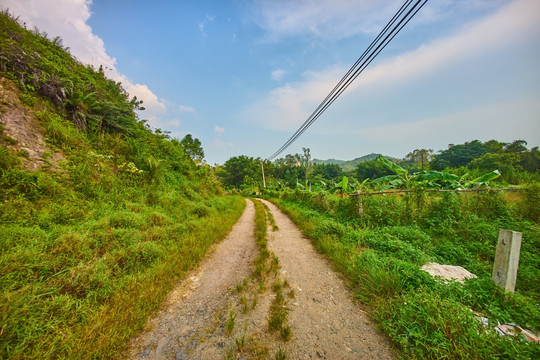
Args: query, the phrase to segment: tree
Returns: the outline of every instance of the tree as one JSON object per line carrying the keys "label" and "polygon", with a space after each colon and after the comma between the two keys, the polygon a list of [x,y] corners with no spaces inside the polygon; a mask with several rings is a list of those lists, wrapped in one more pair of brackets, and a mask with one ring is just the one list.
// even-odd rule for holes
{"label": "tree", "polygon": [[232,157],[224,163],[223,167],[217,171],[217,175],[225,186],[229,188],[239,188],[243,185],[253,185],[258,183],[259,178],[262,183],[260,164],[260,159],[257,159],[243,155],[235,157]]}
{"label": "tree", "polygon": [[308,148],[302,148],[304,155],[301,157],[302,161],[302,165],[304,166],[305,172],[305,185],[307,189],[308,183],[308,179],[310,171],[311,173],[312,167],[312,162],[311,158],[310,149]]}
{"label": "tree", "polygon": [[406,159],[410,161],[414,164],[419,164],[421,165],[421,169],[423,172],[425,165],[426,165],[432,160],[433,156],[433,150],[431,149],[415,149],[414,151],[406,155]]}
{"label": "tree", "polygon": [[204,152],[200,140],[196,138],[193,138],[191,134],[187,134],[180,142],[183,146],[184,150],[190,157],[190,158],[196,162],[201,162],[204,157]]}
{"label": "tree", "polygon": [[318,165],[314,165],[312,175],[317,177],[319,174],[322,179],[331,180],[335,179],[339,177],[340,179],[344,174],[344,173],[340,166],[336,164],[316,164]]}
{"label": "tree", "polygon": [[522,154],[521,157],[520,165],[526,170],[531,173],[538,172],[540,171],[540,151],[538,147],[533,147],[530,151]]}
{"label": "tree", "polygon": [[355,170],[356,175],[359,181],[362,181],[366,179],[374,179],[393,174],[393,172],[383,165],[380,161],[373,160],[371,161],[362,162],[358,164]]}
{"label": "tree", "polygon": [[488,147],[478,140],[473,140],[473,141],[458,145],[450,144],[448,149],[440,152],[440,153],[434,156],[432,161],[430,164],[432,169],[437,170],[443,170],[449,167],[455,168],[468,165],[472,160],[481,157],[488,152]]}
{"label": "tree", "polygon": [[511,143],[506,145],[504,148],[504,152],[507,153],[521,154],[527,152],[528,150],[526,146],[527,142],[523,140],[516,140]]}

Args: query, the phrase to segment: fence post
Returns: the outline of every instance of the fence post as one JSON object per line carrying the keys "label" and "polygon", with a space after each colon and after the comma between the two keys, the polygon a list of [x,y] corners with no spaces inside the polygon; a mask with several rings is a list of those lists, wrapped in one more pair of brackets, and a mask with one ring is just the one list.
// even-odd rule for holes
{"label": "fence post", "polygon": [[522,233],[503,229],[500,229],[496,251],[495,259],[492,277],[494,283],[500,287],[503,291],[510,292],[514,292],[516,283],[522,237]]}

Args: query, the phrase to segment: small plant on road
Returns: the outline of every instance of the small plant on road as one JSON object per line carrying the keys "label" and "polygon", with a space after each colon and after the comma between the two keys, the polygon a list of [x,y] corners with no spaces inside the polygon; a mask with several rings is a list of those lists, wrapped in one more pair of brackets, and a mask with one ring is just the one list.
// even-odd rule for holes
{"label": "small plant on road", "polygon": [[234,310],[232,310],[229,312],[229,316],[226,322],[225,327],[225,331],[227,335],[230,335],[234,329],[235,325],[236,314],[235,314]]}

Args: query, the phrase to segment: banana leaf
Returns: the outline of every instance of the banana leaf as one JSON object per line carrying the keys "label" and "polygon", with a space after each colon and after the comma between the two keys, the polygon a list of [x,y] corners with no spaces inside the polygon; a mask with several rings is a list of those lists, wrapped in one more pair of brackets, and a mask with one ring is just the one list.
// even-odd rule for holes
{"label": "banana leaf", "polygon": [[499,177],[501,175],[499,171],[495,170],[491,172],[483,175],[467,183],[467,186],[476,185],[487,185],[487,182]]}
{"label": "banana leaf", "polygon": [[395,180],[398,179],[402,179],[397,175],[388,175],[386,176],[385,176],[372,180],[372,183],[378,183]]}
{"label": "banana leaf", "polygon": [[408,171],[400,166],[385,158],[381,156],[380,156],[376,159],[380,162],[386,167],[397,174],[406,176],[408,173]]}

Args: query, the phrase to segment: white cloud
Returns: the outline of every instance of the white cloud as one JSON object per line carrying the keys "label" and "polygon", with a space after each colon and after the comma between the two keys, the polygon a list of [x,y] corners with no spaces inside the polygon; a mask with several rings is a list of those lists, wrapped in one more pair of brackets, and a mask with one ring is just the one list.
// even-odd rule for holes
{"label": "white cloud", "polygon": [[225,131],[225,129],[224,128],[217,125],[214,127],[214,131],[218,134],[216,135],[221,136]]}
{"label": "white cloud", "polygon": [[272,79],[277,81],[281,81],[285,73],[285,70],[281,69],[277,69],[273,71],[272,70],[271,77]]}
{"label": "white cloud", "polygon": [[207,24],[213,22],[215,18],[215,16],[211,15],[206,15],[206,16],[205,20],[199,23],[198,26],[201,33],[203,37],[204,38],[208,37],[208,34],[206,32],[206,28]]}
{"label": "white cloud", "polygon": [[180,111],[185,112],[191,112],[195,113],[196,111],[193,107],[182,105],[180,105],[179,108]]}
{"label": "white cloud", "polygon": [[[360,34],[374,34],[379,32],[388,21],[400,8],[403,4],[403,0],[336,0],[257,0],[248,5],[247,18],[266,32],[266,40],[273,41],[288,37],[308,36],[323,39],[341,39]],[[478,9],[483,10],[496,8],[509,0],[465,0],[461,1],[449,0],[441,0],[434,2],[428,2],[415,17],[414,23],[433,23],[448,17],[457,17],[464,13],[470,13]]]}
{"label": "white cloud", "polygon": [[96,66],[102,65],[109,68],[114,68],[116,60],[108,55],[105,49],[103,40],[94,34],[90,26],[86,23],[91,14],[90,10],[91,0],[49,0],[45,1],[39,0],[0,0],[1,8],[8,8],[10,12],[26,23],[28,28],[36,27],[42,32],[47,32],[49,38],[56,36],[60,36],[63,40],[64,45],[70,47],[70,52],[82,62]]}
{"label": "white cloud", "polygon": [[396,57],[368,70],[362,74],[361,84],[354,84],[358,86],[364,86],[374,84],[378,86],[385,85],[430,74],[454,63],[485,55],[498,50],[504,49],[519,41],[537,41],[537,35],[540,30],[540,2],[535,0],[516,0],[489,17],[479,22],[471,24],[465,27],[458,33],[451,37],[443,38],[405,54]]}
{"label": "white cloud", "polygon": [[146,109],[142,117],[149,119],[153,126],[156,125],[161,126],[158,121],[158,115],[166,113],[166,106],[164,100],[158,98],[146,85],[134,83],[124,75],[118,73],[115,66],[116,60],[107,54],[103,40],[92,32],[92,28],[86,23],[91,15],[90,7],[93,1],[89,0],[0,0],[0,7],[9,9],[12,14],[20,17],[21,21],[25,22],[29,28],[37,27],[41,32],[47,32],[49,38],[61,36],[64,46],[70,47],[70,53],[76,57],[81,62],[92,65],[96,68],[103,64],[105,72],[109,78],[121,83],[128,93],[143,101],[143,105]]}
{"label": "white cloud", "polygon": [[[537,40],[537,35],[540,31],[540,1],[532,0],[517,0],[502,8],[497,12],[481,21],[469,25],[453,36],[444,38],[405,54],[390,59],[368,69],[349,87],[340,100],[359,96],[358,92],[383,94],[390,91],[396,84],[408,81],[419,81],[444,72],[451,66],[476,58],[488,58],[487,55],[503,51],[518,41],[525,43]],[[257,103],[250,106],[243,113],[244,118],[256,122],[266,128],[287,131],[296,130],[326,96],[347,69],[343,67],[335,67],[318,72],[307,72],[301,81],[286,84],[270,91],[266,97]],[[351,114],[359,108],[350,108]]]}
{"label": "white cloud", "polygon": [[[388,149],[403,149],[400,151],[410,151],[411,139],[421,139],[422,146],[428,148],[440,148],[440,144],[461,143],[475,139],[486,141],[492,139],[503,141],[511,141],[522,138],[532,144],[540,144],[540,124],[537,120],[540,109],[540,104],[536,99],[524,99],[475,108],[438,117],[428,118],[406,123],[392,124],[353,131],[349,134],[355,134],[362,140],[358,142],[369,142]],[[508,120],[508,114],[513,114],[512,120]]]}
{"label": "white cloud", "polygon": [[214,138],[214,139],[210,145],[211,148],[214,149],[224,149],[234,147],[234,144],[229,142],[225,142],[217,138]]}
{"label": "white cloud", "polygon": [[401,1],[395,0],[388,0],[383,2],[376,0],[299,0],[295,1],[283,0],[260,0],[254,2],[250,7],[248,15],[251,21],[266,31],[270,40],[276,40],[284,37],[309,35],[324,38],[345,38],[360,33],[373,33],[379,29],[381,23],[386,22],[401,5]]}
{"label": "white cloud", "polygon": [[303,74],[303,80],[298,82],[288,83],[271,91],[265,99],[250,106],[243,111],[243,117],[247,119],[253,120],[265,127],[276,130],[284,130],[289,131],[294,130],[307,119],[308,116],[325,97],[345,71],[343,68],[334,68],[323,72],[307,72]]}

